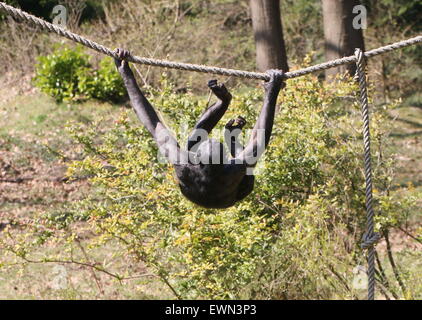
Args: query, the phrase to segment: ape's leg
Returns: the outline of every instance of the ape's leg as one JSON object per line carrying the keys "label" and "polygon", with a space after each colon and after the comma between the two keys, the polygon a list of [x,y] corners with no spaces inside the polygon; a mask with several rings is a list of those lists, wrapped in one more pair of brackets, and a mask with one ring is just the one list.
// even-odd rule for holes
{"label": "ape's leg", "polygon": [[219,100],[210,107],[204,111],[194,128],[188,139],[187,148],[189,151],[194,145],[198,145],[202,140],[207,138],[208,135],[218,122],[223,116],[227,110],[231,100],[232,96],[224,85],[225,84],[217,84],[217,80],[211,80],[208,82],[208,86],[216,96]]}
{"label": "ape's leg", "polygon": [[240,143],[239,138],[239,133],[240,135],[242,129],[246,123],[246,121],[243,117],[239,116],[238,118],[234,119],[232,119],[226,124],[225,129],[225,141],[230,151],[232,157],[236,157],[240,155],[244,148],[242,144]]}
{"label": "ape's leg", "polygon": [[265,95],[262,109],[255,125],[252,131],[250,139],[243,152],[237,157],[250,166],[255,166],[259,158],[265,150],[269,142],[272,131],[275,113],[277,98],[281,88],[285,86],[283,79],[283,72],[278,70],[267,71],[272,79],[264,84],[265,91]]}
{"label": "ape's leg", "polygon": [[153,107],[138,87],[137,83],[132,71],[129,66],[128,62],[123,60],[131,55],[128,51],[120,49],[115,49],[120,59],[115,59],[115,63],[118,70],[123,79],[126,88],[133,108],[137,116],[152,135],[156,142],[162,154],[166,156],[171,163],[177,163],[184,160],[180,158],[186,156],[185,152],[179,148],[179,145],[170,132],[159,118]]}

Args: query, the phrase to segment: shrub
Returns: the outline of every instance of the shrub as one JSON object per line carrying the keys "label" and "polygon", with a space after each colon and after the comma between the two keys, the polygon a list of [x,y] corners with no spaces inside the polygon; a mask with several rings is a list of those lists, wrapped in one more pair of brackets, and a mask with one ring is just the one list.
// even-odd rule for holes
{"label": "shrub", "polygon": [[80,79],[88,78],[89,56],[83,53],[81,47],[77,47],[73,49],[67,48],[66,47],[55,50],[52,54],[45,56],[39,56],[36,68],[36,75],[34,79],[35,85],[40,88],[42,92],[44,92],[53,97],[58,101],[80,99],[80,94],[78,86]]}
{"label": "shrub", "polygon": [[35,85],[42,91],[55,98],[58,102],[65,101],[81,101],[89,99],[95,99],[107,101],[117,101],[126,95],[122,79],[116,70],[111,59],[107,57],[100,61],[99,70],[94,70],[90,62],[90,56],[84,53],[82,47],[78,46],[73,48],[59,48],[49,55],[39,57],[34,80]]}
{"label": "shrub", "polygon": [[95,75],[94,88],[92,95],[92,97],[97,99],[106,101],[109,100],[113,101],[117,101],[121,99],[126,95],[126,90],[124,86],[123,81],[120,75],[116,70],[116,68],[113,59],[109,57],[106,57],[100,61],[99,68]]}

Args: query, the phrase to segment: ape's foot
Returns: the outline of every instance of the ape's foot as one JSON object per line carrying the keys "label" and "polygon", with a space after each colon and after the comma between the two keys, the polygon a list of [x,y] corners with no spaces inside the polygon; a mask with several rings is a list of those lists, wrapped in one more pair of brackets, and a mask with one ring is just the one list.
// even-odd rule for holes
{"label": "ape's foot", "polygon": [[223,101],[230,101],[232,97],[228,90],[227,89],[224,84],[219,84],[218,85],[217,80],[213,79],[208,81],[208,86],[217,97],[218,98]]}
{"label": "ape's foot", "polygon": [[124,72],[130,70],[129,67],[128,62],[123,59],[126,59],[131,55],[129,51],[119,48],[118,47],[115,51],[117,58],[114,59],[116,66],[119,71],[120,72]]}
{"label": "ape's foot", "polygon": [[245,119],[243,117],[239,116],[235,119],[232,119],[226,123],[225,128],[231,132],[236,129],[237,129],[241,130],[246,124],[247,123]]}

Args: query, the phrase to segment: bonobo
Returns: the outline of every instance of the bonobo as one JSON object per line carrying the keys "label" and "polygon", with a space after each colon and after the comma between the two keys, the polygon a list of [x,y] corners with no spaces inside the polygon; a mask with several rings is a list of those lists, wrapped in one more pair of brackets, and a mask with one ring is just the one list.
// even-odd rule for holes
{"label": "bonobo", "polygon": [[194,203],[207,208],[226,208],[245,198],[253,190],[254,178],[251,171],[266,148],[270,139],[274,119],[276,103],[279,92],[284,85],[282,71],[273,70],[267,71],[271,79],[264,84],[265,92],[263,106],[246,147],[242,146],[238,140],[238,136],[246,122],[242,117],[231,120],[225,125],[225,139],[231,158],[229,158],[223,145],[219,142],[208,137],[209,134],[223,116],[228,108],[232,96],[223,84],[217,84],[217,80],[209,80],[208,85],[218,100],[202,114],[189,137],[186,149],[180,147],[174,137],[159,118],[156,112],[139,88],[127,61],[123,60],[131,55],[127,50],[115,49],[118,57],[115,61],[118,70],[122,77],[134,110],[138,118],[150,132],[157,144],[160,151],[174,167],[182,194]]}

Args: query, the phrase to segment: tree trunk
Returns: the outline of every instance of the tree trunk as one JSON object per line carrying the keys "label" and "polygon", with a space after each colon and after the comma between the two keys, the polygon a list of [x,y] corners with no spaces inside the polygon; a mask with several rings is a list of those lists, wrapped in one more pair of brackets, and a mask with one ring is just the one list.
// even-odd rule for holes
{"label": "tree trunk", "polygon": [[250,0],[250,5],[253,29],[256,47],[256,58],[257,68],[261,71],[265,71],[271,69],[281,69],[284,71],[288,71],[288,67],[285,44],[284,41],[281,21],[280,8],[280,4],[279,0]]}
{"label": "tree trunk", "polygon": [[[353,20],[355,16],[353,12],[353,7],[360,4],[360,0],[322,0],[325,44],[325,57],[327,61],[347,56],[353,55],[355,48],[360,48],[364,51],[364,41],[361,27],[358,29],[353,28]],[[355,64],[349,64],[326,70],[325,74],[327,79],[339,73],[344,73],[346,70],[350,75],[354,76],[356,69]]]}

